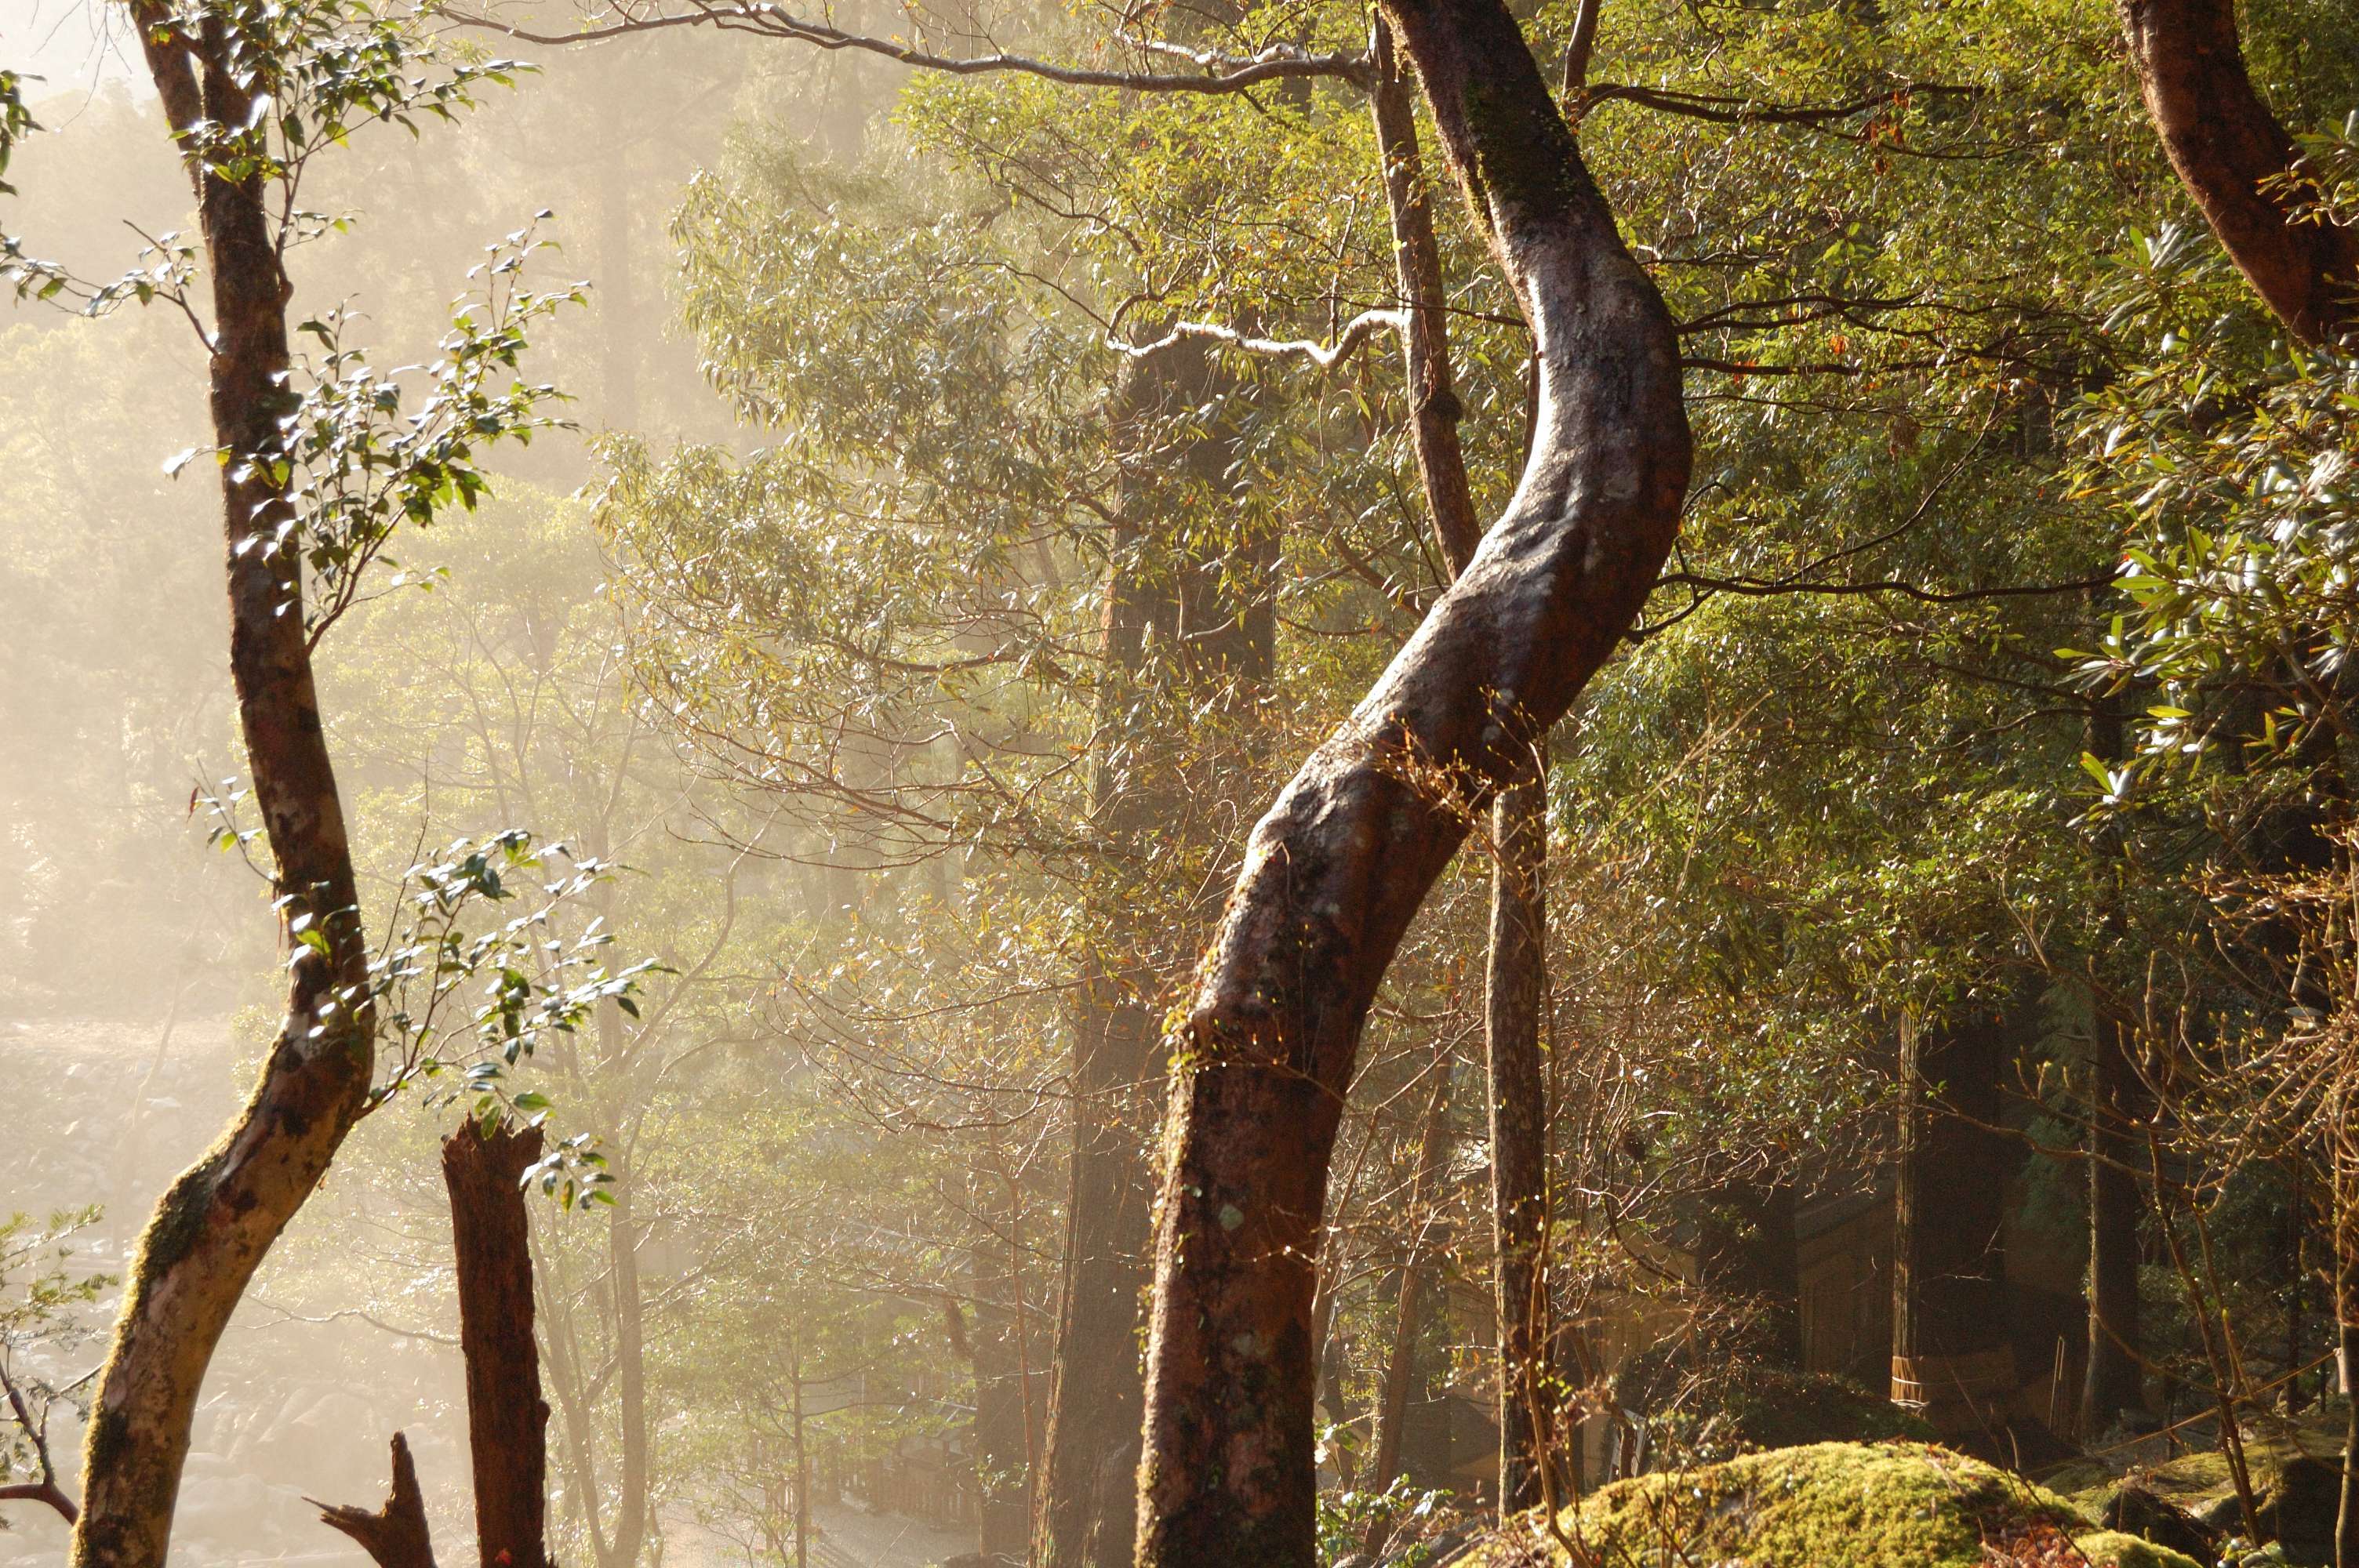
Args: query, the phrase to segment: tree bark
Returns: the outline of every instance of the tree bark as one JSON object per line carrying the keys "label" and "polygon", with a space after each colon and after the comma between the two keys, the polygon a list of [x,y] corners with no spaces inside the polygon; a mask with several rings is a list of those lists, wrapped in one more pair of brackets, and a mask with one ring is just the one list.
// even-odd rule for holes
{"label": "tree bark", "polygon": [[1158,550],[1147,520],[1203,511],[1205,496],[1234,499],[1234,432],[1223,419],[1173,451],[1167,427],[1175,416],[1237,395],[1234,382],[1201,341],[1181,341],[1133,364],[1116,395],[1113,423],[1123,471],[1109,564],[1092,819],[1108,851],[1091,901],[1105,955],[1077,994],[1071,1076],[1074,1126],[1061,1299],[1032,1548],[1037,1568],[1130,1568],[1136,1541],[1136,1475],[1144,1393],[1138,1332],[1147,1280],[1153,1180],[1147,1154],[1162,1063],[1151,879],[1166,865],[1175,832],[1187,837],[1214,781],[1180,777],[1169,734],[1158,734],[1158,710],[1239,714],[1267,687],[1275,624],[1257,595],[1266,578],[1263,541],[1221,539],[1219,529],[1193,530],[1204,546]]}
{"label": "tree bark", "polygon": [[2138,1233],[2143,1204],[2133,1164],[2140,1147],[2133,1129],[2142,1088],[2130,1053],[2128,1030],[2120,1018],[2103,1009],[2096,1016],[2093,1046],[2090,1179],[2091,1241],[2089,1336],[2081,1409],[2084,1439],[2104,1430],[2125,1412],[2144,1408],[2143,1372],[2137,1357],[2142,1333],[2138,1285],[2140,1253]]}
{"label": "tree bark", "polygon": [[353,1505],[319,1505],[321,1521],[356,1541],[379,1568],[435,1568],[428,1524],[415,1467],[404,1437],[397,1432],[391,1440],[392,1476],[390,1494],[381,1509],[372,1512]]}
{"label": "tree bark", "polygon": [[1894,1334],[1892,1398],[1923,1407],[1927,1418],[1944,1440],[1985,1440],[2007,1422],[2017,1382],[2007,1320],[2003,1229],[2008,1147],[1997,1126],[2003,1041],[1995,1019],[1980,1018],[1906,1022],[1902,1040],[1903,1107],[1894,1226]]}
{"label": "tree bark", "polygon": [[[614,1327],[614,1347],[621,1457],[614,1531],[603,1561],[612,1568],[636,1568],[647,1530],[652,1476],[644,1338],[644,1303],[636,1255],[642,1234],[634,1218],[634,1191],[625,1152],[617,1155],[609,1212],[608,1246]],[[608,1025],[605,1015],[616,1011],[612,1001],[602,1004],[602,1035]],[[619,1035],[621,1028],[618,1018],[611,1025]]]}
{"label": "tree bark", "polygon": [[[1496,0],[1387,0],[1384,14],[1419,74],[1451,163],[1535,334],[1541,387],[1532,454],[1508,511],[1360,707],[1311,758],[1257,826],[1177,1050],[1157,1238],[1157,1281],[1141,1485],[1141,1563],[1156,1568],[1218,1563],[1303,1565],[1314,1560],[1310,1309],[1327,1166],[1365,1015],[1405,928],[1479,811],[1614,649],[1642,607],[1675,533],[1690,457],[1673,323],[1654,287],[1628,253],[1513,19]],[[1441,798],[1436,773],[1456,786],[1460,798]]]}
{"label": "tree bark", "polygon": [[[974,1386],[973,1445],[980,1500],[978,1549],[984,1555],[1020,1557],[1025,1552],[1030,1511],[1026,1494],[1030,1479],[1029,1392],[1018,1344],[1021,1281],[1009,1266],[1008,1237],[987,1225],[970,1252],[975,1313],[971,1345]],[[977,1170],[978,1191],[993,1184],[991,1177]]]}
{"label": "tree bark", "polygon": [[2254,88],[2243,59],[2233,0],[2120,0],[2125,32],[2142,94],[2172,165],[2232,259],[2283,322],[2303,341],[2317,343],[2335,339],[2354,323],[2353,293],[2359,288],[2359,232],[2330,222],[2299,222],[2296,199],[2281,189],[2263,189],[2264,182],[2288,173],[2298,156],[2292,140]]}
{"label": "tree bark", "polygon": [[443,1174],[451,1204],[480,1563],[485,1568],[548,1568],[545,1537],[548,1404],[542,1400],[534,1325],[534,1281],[522,1181],[542,1152],[542,1133],[538,1127],[482,1128],[472,1119],[446,1138],[442,1149]]}
{"label": "tree bark", "polygon": [[[2132,1034],[2128,1022],[2093,975],[2089,1197],[2091,1249],[2088,1342],[2080,1411],[2084,1440],[2108,1428],[2125,1412],[2144,1407],[2138,1269],[2140,1259],[2138,1230],[2143,1205],[2136,1173],[2144,1147],[2136,1129],[2145,1115],[2145,1088],[2132,1056]],[[2119,950],[2126,935],[2122,881],[2125,872],[2122,835],[2116,827],[2101,829],[2096,848],[2103,889],[2096,925],[2106,948]],[[2091,753],[2108,763],[2121,761],[2125,752],[2121,698],[2116,694],[2099,697],[2086,728]]]}
{"label": "tree bark", "polygon": [[[76,1568],[162,1568],[198,1392],[223,1330],[264,1255],[317,1184],[365,1103],[373,1066],[374,1015],[366,1001],[367,959],[342,810],[321,720],[300,600],[300,539],[276,536],[288,516],[278,421],[288,405],[288,281],[278,260],[260,176],[235,184],[190,162],[214,308],[209,395],[223,477],[233,681],[253,792],[271,860],[288,978],[284,1019],[242,1114],[161,1199],[134,1260],[85,1439],[83,1502],[71,1552]],[[201,121],[245,125],[255,111],[248,84],[233,66],[218,16],[191,38],[158,0],[140,0],[133,20],[171,128],[185,136]],[[319,946],[297,944],[295,933],[325,937]]]}

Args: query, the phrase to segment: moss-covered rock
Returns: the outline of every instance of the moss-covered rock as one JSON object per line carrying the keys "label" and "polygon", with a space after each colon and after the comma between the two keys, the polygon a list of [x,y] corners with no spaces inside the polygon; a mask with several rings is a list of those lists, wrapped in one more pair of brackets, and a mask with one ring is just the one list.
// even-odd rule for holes
{"label": "moss-covered rock", "polygon": [[2074,1547],[2098,1568],[2201,1568],[2197,1559],[2132,1535],[2114,1530],[2102,1530],[2074,1538]]}
{"label": "moss-covered rock", "polygon": [[[1560,1516],[1561,1532],[1596,1562],[1629,1568],[1708,1563],[1738,1568],[1979,1568],[2015,1563],[2032,1568],[2085,1561],[2094,1568],[2200,1568],[2193,1559],[2127,1535],[2100,1530],[2056,1493],[1956,1453],[1917,1442],[1876,1444],[1825,1444],[1747,1454],[1720,1464],[1648,1476],[1606,1487]],[[1506,1568],[1540,1559],[1562,1565],[1569,1556],[1548,1537],[1544,1520],[1527,1515],[1512,1532],[1462,1559],[1468,1568]]]}

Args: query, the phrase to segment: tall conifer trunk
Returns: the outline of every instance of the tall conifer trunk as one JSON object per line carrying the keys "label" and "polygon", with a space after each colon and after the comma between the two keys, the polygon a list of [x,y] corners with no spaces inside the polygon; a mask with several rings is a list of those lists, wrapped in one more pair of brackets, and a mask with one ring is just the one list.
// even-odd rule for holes
{"label": "tall conifer trunk", "polygon": [[[1190,429],[1190,412],[1242,396],[1236,379],[1202,341],[1182,339],[1131,364],[1116,395],[1113,421],[1121,471],[1108,568],[1092,818],[1105,852],[1089,899],[1100,947],[1076,999],[1071,1076],[1074,1124],[1064,1269],[1047,1437],[1032,1533],[1035,1568],[1130,1568],[1136,1540],[1136,1474],[1144,1397],[1139,1334],[1147,1281],[1153,1184],[1147,1153],[1164,1074],[1158,922],[1170,903],[1155,892],[1176,854],[1198,849],[1206,806],[1233,765],[1218,727],[1245,718],[1269,681],[1275,626],[1264,590],[1274,540],[1215,526],[1188,529],[1190,543],[1176,547],[1148,520],[1197,516],[1237,497],[1235,420],[1224,412]],[[1169,726],[1186,711],[1213,714],[1211,751],[1175,766],[1180,749],[1203,745],[1204,734],[1175,741]],[[1212,912],[1186,910],[1181,923],[1201,931]]]}
{"label": "tall conifer trunk", "polygon": [[1942,1438],[1985,1449],[2007,1421],[2017,1387],[2017,1368],[2008,1329],[2003,1227],[2009,1149],[1998,1124],[2003,1035],[1995,1019],[1969,1016],[1904,1023],[1901,1065],[1903,1099],[1894,1226],[1893,1399],[1919,1406]]}

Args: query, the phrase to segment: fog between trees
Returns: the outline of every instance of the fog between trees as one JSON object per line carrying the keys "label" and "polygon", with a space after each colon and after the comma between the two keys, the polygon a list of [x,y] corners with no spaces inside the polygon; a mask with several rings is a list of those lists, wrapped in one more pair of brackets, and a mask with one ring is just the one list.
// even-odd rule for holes
{"label": "fog between trees", "polygon": [[1649,1497],[1719,1497],[1730,1456],[1833,1439],[1778,1495],[1868,1498],[1951,1475],[1965,1562],[2359,1561],[2336,1354],[2359,1321],[2359,1154],[2348,1106],[2351,455],[2359,33],[2335,4],[1498,5],[852,11],[23,2],[0,16],[0,519],[1,1140],[0,1563],[328,1562],[1256,1563],[1935,1560],[1746,1501],[1690,1518]]}

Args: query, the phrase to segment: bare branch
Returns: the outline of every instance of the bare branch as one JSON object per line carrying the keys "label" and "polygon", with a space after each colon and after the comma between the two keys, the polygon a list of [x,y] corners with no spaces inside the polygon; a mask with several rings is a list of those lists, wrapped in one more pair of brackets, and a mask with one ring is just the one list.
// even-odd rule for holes
{"label": "bare branch", "polygon": [[1205,94],[1232,93],[1278,81],[1325,78],[1364,83],[1368,67],[1364,55],[1311,54],[1293,46],[1275,46],[1246,57],[1229,56],[1160,43],[1136,42],[1142,50],[1186,59],[1202,68],[1203,74],[1104,70],[1002,53],[962,59],[933,53],[891,38],[850,33],[831,25],[795,16],[778,5],[764,3],[717,5],[696,0],[689,10],[651,16],[627,16],[614,23],[570,33],[542,34],[485,16],[454,11],[446,13],[456,23],[543,45],[571,45],[669,28],[703,27],[801,42],[827,50],[849,49],[875,54],[911,67],[961,75],[1009,71],[1074,86]]}
{"label": "bare branch", "polygon": [[1146,358],[1191,338],[1215,341],[1243,351],[1271,356],[1300,356],[1323,370],[1340,365],[1371,336],[1381,330],[1405,330],[1408,324],[1404,311],[1379,309],[1365,311],[1353,319],[1331,345],[1306,340],[1273,340],[1249,336],[1220,324],[1185,320],[1176,323],[1164,337],[1141,345],[1113,337],[1105,339],[1108,347],[1134,358]]}

